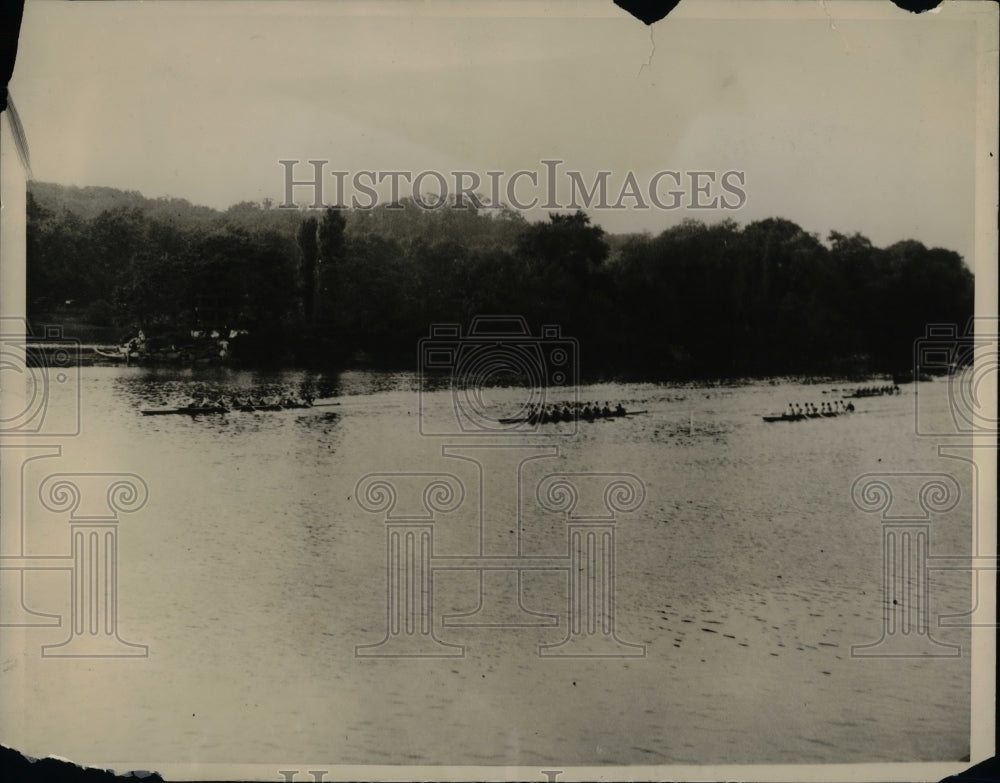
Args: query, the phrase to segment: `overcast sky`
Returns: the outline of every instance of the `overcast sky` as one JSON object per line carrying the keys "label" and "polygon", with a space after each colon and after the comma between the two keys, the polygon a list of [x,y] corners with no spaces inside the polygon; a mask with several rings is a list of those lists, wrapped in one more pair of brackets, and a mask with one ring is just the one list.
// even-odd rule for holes
{"label": "overcast sky", "polygon": [[[106,185],[223,208],[240,200],[283,199],[282,159],[325,159],[338,170],[543,171],[541,159],[561,158],[566,169],[611,170],[613,184],[632,171],[643,186],[657,170],[744,170],[746,204],[733,212],[639,209],[591,212],[594,220],[610,231],[661,230],[686,218],[751,220],[782,216],[820,234],[860,231],[881,246],[907,237],[956,250],[972,264],[976,85],[976,29],[960,8],[916,17],[885,3],[826,4],[805,3],[769,6],[790,19],[767,19],[747,2],[727,7],[741,19],[694,18],[718,13],[719,5],[689,2],[650,29],[607,2],[504,3],[467,14],[459,3],[70,3],[28,0],[11,91],[25,127],[35,179],[77,185]],[[844,19],[846,12],[884,18]]]}

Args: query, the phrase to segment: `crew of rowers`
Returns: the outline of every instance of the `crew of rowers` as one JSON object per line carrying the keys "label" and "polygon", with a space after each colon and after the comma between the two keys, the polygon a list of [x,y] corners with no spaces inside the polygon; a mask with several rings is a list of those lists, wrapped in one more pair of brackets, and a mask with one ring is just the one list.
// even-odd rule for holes
{"label": "crew of rowers", "polygon": [[850,395],[854,397],[867,397],[900,394],[901,391],[898,385],[889,385],[865,387],[861,387],[856,390]]}
{"label": "crew of rowers", "polygon": [[800,418],[824,416],[835,416],[844,413],[852,412],[856,409],[853,404],[849,402],[845,404],[839,400],[833,403],[823,402],[819,408],[814,403],[805,403],[804,407],[798,404],[789,403],[788,410],[782,413],[782,418]]}
{"label": "crew of rowers", "polygon": [[612,409],[609,402],[604,402],[603,406],[598,403],[593,404],[577,401],[573,403],[552,404],[546,407],[542,406],[537,407],[526,417],[531,424],[537,424],[551,422],[568,422],[581,418],[586,421],[592,421],[602,418],[624,417],[627,412],[623,405],[619,403]]}
{"label": "crew of rowers", "polygon": [[266,410],[272,410],[290,408],[306,408],[312,406],[313,398],[308,395],[296,398],[286,395],[282,397],[275,395],[263,397],[254,395],[244,398],[232,395],[227,402],[225,398],[221,396],[214,398],[205,396],[197,397],[192,397],[188,407],[193,408],[213,408],[217,409],[251,411],[259,409]]}

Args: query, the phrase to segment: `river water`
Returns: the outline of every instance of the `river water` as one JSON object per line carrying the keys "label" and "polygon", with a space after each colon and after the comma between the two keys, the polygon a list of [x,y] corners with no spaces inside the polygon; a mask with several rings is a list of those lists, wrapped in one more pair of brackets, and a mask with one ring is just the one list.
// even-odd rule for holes
{"label": "river water", "polygon": [[[552,765],[557,764],[809,763],[960,759],[969,753],[969,633],[965,629],[934,628],[935,639],[963,647],[957,659],[853,658],[850,647],[880,639],[883,613],[881,519],[852,505],[851,485],[869,472],[946,472],[964,489],[957,508],[932,520],[932,553],[969,554],[972,535],[971,469],[967,463],[938,456],[935,442],[914,434],[915,386],[897,396],[860,399],[853,415],[791,423],[763,423],[760,415],[838,398],[846,385],[761,381],[721,387],[607,384],[579,388],[579,400],[622,402],[643,415],[579,425],[556,425],[519,436],[469,438],[455,432],[455,399],[448,388],[423,389],[412,374],[193,371],[90,367],[80,373],[81,434],[59,439],[61,454],[24,463],[25,552],[66,552],[67,518],[41,509],[37,487],[52,472],[129,472],[142,477],[150,490],[147,504],[119,524],[119,622],[121,638],[150,647],[146,659],[42,659],[39,646],[64,640],[67,627],[4,631],[3,678],[24,688],[20,747],[36,756],[51,752],[80,761],[268,762],[278,759],[321,759],[340,764]],[[360,659],[354,648],[382,640],[386,631],[386,530],[381,517],[357,505],[357,481],[372,472],[451,473],[462,482],[466,502],[435,525],[434,555],[474,555],[479,551],[538,555],[566,553],[565,519],[540,509],[531,488],[546,473],[629,473],[643,482],[645,502],[616,520],[616,631],[620,640],[645,646],[644,658],[540,658],[536,649],[566,635],[566,581],[559,572],[524,572],[521,598],[527,608],[559,617],[559,627],[443,627],[440,616],[477,607],[476,572],[443,572],[434,579],[434,627],[439,640],[465,646],[464,658]],[[145,417],[138,410],[185,403],[191,394],[302,393],[340,404],[270,413]],[[40,571],[25,576],[25,599],[33,610],[69,616],[68,576]],[[942,571],[931,576],[931,616],[966,610],[971,602],[969,574]],[[948,422],[948,382],[919,383],[920,415],[942,427]],[[525,464],[520,495],[508,455],[497,442],[549,449],[549,455]],[[502,414],[517,413],[524,388],[486,389],[483,404]],[[482,496],[474,463],[443,454],[443,446],[481,445]],[[50,401],[55,417],[72,415],[74,391],[59,386]]]}

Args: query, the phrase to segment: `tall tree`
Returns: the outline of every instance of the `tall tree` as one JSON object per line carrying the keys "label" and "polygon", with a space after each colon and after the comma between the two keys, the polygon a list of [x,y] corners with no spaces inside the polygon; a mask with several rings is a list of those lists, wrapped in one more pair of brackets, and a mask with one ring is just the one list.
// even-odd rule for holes
{"label": "tall tree", "polygon": [[319,291],[320,320],[327,330],[331,329],[334,322],[339,319],[336,312],[339,306],[338,300],[342,286],[341,273],[346,252],[345,233],[346,221],[340,208],[328,207],[318,225],[318,251],[319,267],[317,272]]}
{"label": "tall tree", "polygon": [[319,253],[318,232],[318,220],[314,217],[309,217],[302,221],[297,232],[297,241],[300,253],[300,262],[299,271],[300,275],[303,312],[307,328],[312,328],[315,316],[316,298],[317,262]]}
{"label": "tall tree", "polygon": [[318,246],[319,260],[321,264],[333,264],[343,259],[345,246],[344,234],[346,222],[341,209],[334,207],[328,207],[325,211],[318,227]]}

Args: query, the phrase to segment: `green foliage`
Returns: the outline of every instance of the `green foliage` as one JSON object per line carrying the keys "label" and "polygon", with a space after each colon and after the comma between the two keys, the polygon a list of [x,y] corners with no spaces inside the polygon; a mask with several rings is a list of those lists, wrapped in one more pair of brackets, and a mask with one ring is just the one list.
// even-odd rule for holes
{"label": "green foliage", "polygon": [[310,327],[313,325],[316,306],[316,285],[317,263],[319,253],[318,232],[318,224],[316,218],[310,217],[302,221],[297,232],[297,240],[300,257],[299,273],[302,295],[302,304],[306,325]]}
{"label": "green foliage", "polygon": [[89,323],[96,326],[111,326],[114,322],[114,308],[106,299],[99,299],[90,303],[87,307],[85,314],[85,320]]}
{"label": "green foliage", "polygon": [[529,224],[516,212],[454,204],[430,211],[409,200],[368,210],[279,210],[266,203],[241,202],[221,213],[176,199],[152,199],[107,188],[74,188],[32,183],[28,196],[27,263],[29,317],[50,318],[68,301],[95,326],[113,322],[124,333],[141,328],[151,335],[224,328],[249,330],[257,350],[278,361],[339,362],[363,355],[413,365],[417,342],[434,322],[468,323],[479,314],[521,314],[535,327],[554,323],[581,342],[584,374],[625,374],[656,378],[898,369],[910,365],[913,342],[930,322],[965,323],[973,311],[974,278],[958,254],[907,240],[880,250],[863,236],[831,232],[826,243],[788,220],[773,218],[739,226],[731,221],[709,225],[689,219],[660,233],[609,236],[582,211]]}
{"label": "green foliage", "polygon": [[345,250],[345,241],[344,236],[346,221],[340,208],[331,207],[326,209],[318,226],[317,236],[318,242],[317,247],[319,262],[326,264],[334,264],[343,259]]}

